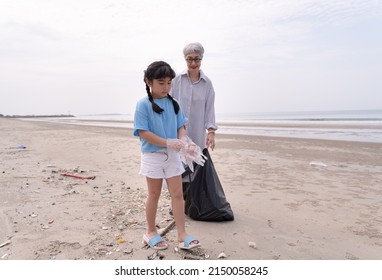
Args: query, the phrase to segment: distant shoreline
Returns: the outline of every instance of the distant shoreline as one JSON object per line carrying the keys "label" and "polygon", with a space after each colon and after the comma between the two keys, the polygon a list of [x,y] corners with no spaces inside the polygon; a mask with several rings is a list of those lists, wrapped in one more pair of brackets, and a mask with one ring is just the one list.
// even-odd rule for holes
{"label": "distant shoreline", "polygon": [[5,116],[1,114],[0,113],[0,117],[9,118],[53,118],[51,117],[57,118],[61,118],[74,117],[76,116],[67,114],[53,115],[5,115]]}

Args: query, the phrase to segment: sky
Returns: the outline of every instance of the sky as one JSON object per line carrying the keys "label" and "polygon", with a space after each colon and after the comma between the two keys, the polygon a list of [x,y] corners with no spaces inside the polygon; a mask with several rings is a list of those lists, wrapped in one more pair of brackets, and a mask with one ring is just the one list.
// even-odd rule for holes
{"label": "sky", "polygon": [[170,0],[0,0],[0,115],[15,115],[69,114],[78,115],[116,113],[133,115],[136,102],[146,95],[143,72],[152,61],[161,60],[168,62],[177,73],[187,68],[182,51],[184,46],[191,42],[201,42],[205,49],[202,70],[212,80],[216,94],[215,108],[217,113],[240,113],[382,109],[382,0],[340,0],[196,0],[190,1]]}

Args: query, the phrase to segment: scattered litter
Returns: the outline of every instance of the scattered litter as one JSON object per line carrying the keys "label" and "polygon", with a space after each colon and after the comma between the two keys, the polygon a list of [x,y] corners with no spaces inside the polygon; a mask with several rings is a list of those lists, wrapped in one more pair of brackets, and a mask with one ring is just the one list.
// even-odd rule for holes
{"label": "scattered litter", "polygon": [[5,254],[0,258],[3,259],[4,259],[9,256],[8,255],[7,253]]}
{"label": "scattered litter", "polygon": [[103,230],[108,230],[108,227],[104,227],[106,226],[102,227]]}
{"label": "scattered litter", "polygon": [[188,255],[183,256],[183,259],[194,260],[204,260],[204,258],[202,257],[188,254]]}
{"label": "scattered litter", "polygon": [[123,238],[119,238],[117,239],[118,243],[124,243],[127,241]]}
{"label": "scattered litter", "polygon": [[158,256],[160,260],[161,260],[165,259],[165,255],[159,252],[158,252],[157,256]]}
{"label": "scattered litter", "polygon": [[122,252],[125,254],[129,254],[133,253],[133,249],[126,249]]}
{"label": "scattered litter", "polygon": [[217,258],[219,259],[226,258],[227,258],[226,254],[223,252],[221,252],[218,256]]}
{"label": "scattered litter", "polygon": [[256,243],[251,241],[250,241],[248,245],[250,246],[248,247],[255,248],[256,248]]}
{"label": "scattered litter", "polygon": [[310,164],[311,166],[320,167],[326,167],[328,166],[324,163],[319,161],[311,161]]}
{"label": "scattered litter", "polygon": [[158,252],[157,254],[157,251],[154,252],[148,256],[147,257],[148,260],[154,260],[157,256]]}
{"label": "scattered litter", "polygon": [[54,221],[55,220],[52,220],[48,221],[48,224],[52,224]]}
{"label": "scattered litter", "polygon": [[84,176],[75,174],[67,173],[61,173],[62,176],[73,177],[73,178],[84,179],[90,179],[94,180],[95,178],[95,176]]}
{"label": "scattered litter", "polygon": [[155,251],[155,252],[151,254],[147,257],[149,259],[147,260],[152,260],[156,259],[157,256],[160,260],[163,260],[165,257],[165,255],[158,251]]}
{"label": "scattered litter", "polygon": [[0,243],[0,248],[1,248],[12,243],[10,242],[12,241],[8,240],[7,241],[1,244]]}
{"label": "scattered litter", "polygon": [[23,145],[20,145],[15,148],[17,149],[26,149],[27,147]]}
{"label": "scattered litter", "polygon": [[38,216],[38,215],[32,212],[33,213],[29,215],[30,217],[35,218]]}

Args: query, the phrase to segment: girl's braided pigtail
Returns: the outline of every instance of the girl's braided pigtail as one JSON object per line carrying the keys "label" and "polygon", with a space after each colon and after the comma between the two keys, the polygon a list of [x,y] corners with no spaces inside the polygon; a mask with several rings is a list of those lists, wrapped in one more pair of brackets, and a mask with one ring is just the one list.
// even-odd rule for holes
{"label": "girl's braided pigtail", "polygon": [[178,114],[180,108],[178,102],[169,94],[167,94],[167,97],[172,101],[175,113]]}
{"label": "girl's braided pigtail", "polygon": [[152,108],[155,112],[159,114],[164,111],[164,110],[155,103],[151,94],[150,89],[148,85],[146,85],[146,89],[148,96],[149,100],[152,104]]}

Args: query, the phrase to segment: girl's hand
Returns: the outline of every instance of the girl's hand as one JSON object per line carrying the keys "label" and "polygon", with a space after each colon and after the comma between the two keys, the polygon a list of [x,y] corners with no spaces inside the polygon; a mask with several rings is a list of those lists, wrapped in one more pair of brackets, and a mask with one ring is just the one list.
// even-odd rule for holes
{"label": "girl's hand", "polygon": [[184,143],[179,139],[167,139],[166,142],[166,146],[169,148],[173,149],[177,151],[179,151],[184,148]]}

